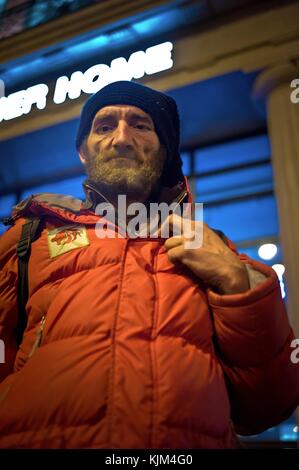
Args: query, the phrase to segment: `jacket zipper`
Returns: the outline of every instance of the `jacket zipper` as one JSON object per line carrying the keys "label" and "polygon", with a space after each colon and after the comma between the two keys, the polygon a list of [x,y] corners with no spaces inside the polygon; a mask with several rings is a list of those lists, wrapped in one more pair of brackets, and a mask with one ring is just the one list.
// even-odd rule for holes
{"label": "jacket zipper", "polygon": [[28,360],[30,358],[41,344],[43,331],[46,318],[44,314],[41,319],[40,323],[36,336],[36,338],[31,350],[28,356]]}

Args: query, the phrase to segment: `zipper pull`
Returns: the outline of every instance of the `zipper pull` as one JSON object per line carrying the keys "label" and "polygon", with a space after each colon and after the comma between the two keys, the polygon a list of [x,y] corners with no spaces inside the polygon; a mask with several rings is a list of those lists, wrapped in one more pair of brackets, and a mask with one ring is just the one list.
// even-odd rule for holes
{"label": "zipper pull", "polygon": [[40,325],[37,332],[35,341],[32,348],[30,354],[29,352],[28,359],[29,359],[40,345],[41,343],[44,326],[46,318],[43,316],[40,322]]}

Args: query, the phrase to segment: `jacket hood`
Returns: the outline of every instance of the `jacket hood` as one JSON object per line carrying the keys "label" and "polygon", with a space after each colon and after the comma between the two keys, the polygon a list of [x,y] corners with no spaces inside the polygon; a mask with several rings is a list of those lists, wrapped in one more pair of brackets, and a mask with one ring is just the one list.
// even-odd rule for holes
{"label": "jacket hood", "polygon": [[[48,208],[59,215],[62,211],[66,211],[71,214],[78,215],[88,212],[93,212],[98,204],[102,202],[109,202],[105,195],[101,193],[94,183],[88,179],[83,182],[83,187],[86,197],[84,201],[80,199],[70,196],[52,193],[41,193],[33,194],[29,197],[19,202],[17,205],[13,206],[12,215],[9,219],[5,221],[5,225],[12,225],[16,219],[24,216],[37,215],[41,215]],[[172,187],[164,186],[160,186],[151,196],[147,202],[155,202],[159,203],[164,202],[168,204],[175,202],[179,204],[186,202],[192,202],[192,199],[187,179],[186,176]]]}

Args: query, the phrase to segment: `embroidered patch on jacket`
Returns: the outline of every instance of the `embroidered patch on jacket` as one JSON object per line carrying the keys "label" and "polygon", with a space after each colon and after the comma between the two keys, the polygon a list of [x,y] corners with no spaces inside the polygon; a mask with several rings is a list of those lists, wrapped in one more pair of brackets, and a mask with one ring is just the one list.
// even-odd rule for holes
{"label": "embroidered patch on jacket", "polygon": [[68,225],[54,229],[48,232],[48,244],[50,253],[50,257],[53,258],[72,250],[89,245],[89,241],[87,233],[85,226],[72,225]]}

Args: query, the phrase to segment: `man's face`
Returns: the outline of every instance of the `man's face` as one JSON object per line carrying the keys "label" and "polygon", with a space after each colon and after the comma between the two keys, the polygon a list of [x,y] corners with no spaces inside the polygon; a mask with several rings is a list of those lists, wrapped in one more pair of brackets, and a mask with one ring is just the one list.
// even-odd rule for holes
{"label": "man's face", "polygon": [[103,108],[95,115],[89,135],[80,148],[80,159],[85,166],[88,178],[97,184],[107,185],[118,194],[125,194],[138,197],[142,195],[146,198],[161,175],[166,156],[165,148],[161,146],[151,117],[141,109],[134,106],[124,105],[111,105]]}

